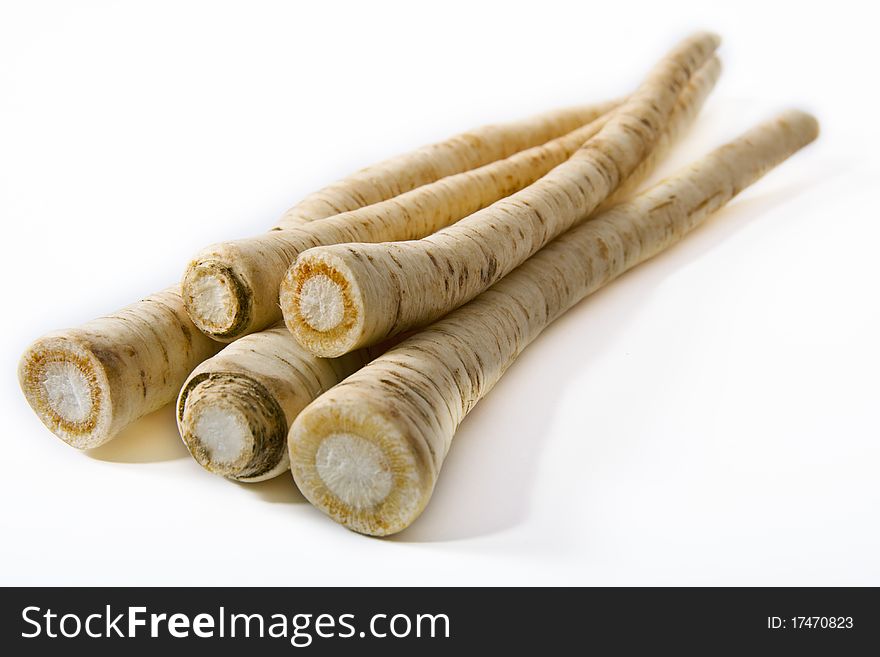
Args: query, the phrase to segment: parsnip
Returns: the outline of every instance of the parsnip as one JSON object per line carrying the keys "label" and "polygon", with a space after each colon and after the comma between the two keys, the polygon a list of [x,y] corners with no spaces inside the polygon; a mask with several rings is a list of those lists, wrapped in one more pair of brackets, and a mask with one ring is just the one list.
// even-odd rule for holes
{"label": "parsnip", "polygon": [[309,405],[295,420],[289,438],[291,469],[300,490],[315,506],[350,529],[371,535],[388,535],[402,530],[415,520],[428,502],[457,426],[476,403],[491,389],[517,356],[545,327],[579,300],[634,266],[672,245],[752,182],[815,138],[819,127],[813,117],[794,110],[758,126],[634,199],[570,230],[480,296],[387,352]]}
{"label": "parsnip", "polygon": [[424,146],[363,169],[308,196],[286,212],[273,230],[290,228],[383,201],[444,177],[476,168],[563,135],[594,120],[614,107],[618,101],[607,101],[553,110],[517,121],[483,126],[454,136],[444,141]]}
{"label": "parsnip", "polygon": [[25,352],[19,364],[19,380],[26,399],[43,423],[62,440],[79,449],[92,448],[107,442],[133,421],[173,400],[190,371],[200,362],[217,352],[221,345],[205,336],[190,323],[177,288],[170,288],[146,298],[111,315],[91,321],[78,328],[53,332],[35,341]]}
{"label": "parsnip", "polygon": [[532,185],[421,240],[376,244],[342,244],[311,249],[298,257],[292,277],[296,299],[286,308],[285,322],[305,348],[320,356],[336,356],[435,320],[479,294],[559,234],[585,218],[644,160],[655,146],[680,93],[694,72],[711,57],[719,42],[713,34],[698,34],[684,41],[662,60],[635,92],[613,113],[601,130],[568,159]]}
{"label": "parsnip", "polygon": [[[428,235],[533,182],[569,157],[590,137],[598,132],[611,116],[605,115],[593,122],[563,137],[470,172],[459,174],[420,188],[386,203],[391,212],[401,212],[397,220],[401,229],[408,228],[411,235],[413,226],[425,226],[421,233]],[[320,354],[328,341],[334,346],[338,335],[333,329],[346,312],[343,298],[333,294],[333,284],[345,286],[346,281],[334,275],[333,270],[305,271],[303,266],[292,265],[288,270],[280,286],[280,308],[288,327],[302,344]],[[697,71],[681,94],[655,147],[606,201],[609,206],[629,197],[653,170],[680,136],[690,126],[716,82],[720,73],[720,61],[713,56]],[[378,225],[388,225],[390,221],[388,213],[375,212],[375,219],[365,219],[364,227],[373,232]],[[347,242],[371,242],[379,240],[358,238],[349,231]],[[399,232],[394,235],[394,240],[412,239]],[[433,218],[429,224],[423,223],[426,216]],[[337,305],[327,306],[326,299]],[[343,353],[348,348],[338,348]]]}
{"label": "parsnip", "polygon": [[667,156],[674,146],[695,120],[707,97],[714,87],[721,73],[721,62],[717,56],[713,56],[700,68],[689,82],[669,116],[668,122],[654,146],[636,167],[596,209],[594,213],[601,212],[630,199],[657,167]]}
{"label": "parsnip", "polygon": [[181,437],[195,460],[209,471],[240,481],[261,481],[282,474],[289,466],[286,444],[287,433],[294,418],[311,401],[367,362],[368,350],[361,350],[337,359],[325,359],[314,356],[303,350],[284,326],[280,326],[245,337],[227,346],[218,354],[199,365],[190,375],[182,387],[177,404],[177,421]]}
{"label": "parsnip", "polygon": [[[279,284],[300,252],[316,246],[344,242],[376,242],[421,238],[532,183],[567,158],[603,125],[607,113],[563,136],[477,168],[430,182],[390,199],[302,226],[210,246],[198,253],[189,264],[182,279],[182,291],[188,312],[196,326],[216,340],[229,341],[271,325],[282,317],[278,304]],[[697,106],[714,82],[708,71],[701,84],[684,99]],[[506,152],[497,148],[490,153]]]}

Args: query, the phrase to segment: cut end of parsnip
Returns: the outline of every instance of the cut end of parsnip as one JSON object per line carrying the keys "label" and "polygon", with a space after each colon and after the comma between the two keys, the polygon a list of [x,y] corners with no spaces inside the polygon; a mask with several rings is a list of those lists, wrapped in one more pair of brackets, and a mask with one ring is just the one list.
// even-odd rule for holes
{"label": "cut end of parsnip", "polygon": [[220,474],[234,474],[228,470],[240,464],[245,466],[253,450],[254,440],[244,417],[234,408],[211,406],[204,408],[196,406],[191,414],[193,418],[190,439],[201,444],[202,450],[195,450],[205,457],[202,465],[216,471],[224,470]]}
{"label": "cut end of parsnip", "polygon": [[324,254],[314,255],[305,252],[287,272],[280,289],[280,302],[286,325],[303,348],[320,357],[336,357],[346,354],[358,347],[358,340],[362,331],[362,308],[360,291],[353,283],[353,276],[339,259]]}
{"label": "cut end of parsnip", "polygon": [[183,279],[181,289],[186,311],[197,328],[214,339],[222,341],[234,339],[240,327],[247,323],[250,310],[249,295],[240,279],[231,268],[220,262],[208,260],[197,260],[189,265]]}
{"label": "cut end of parsnip", "polygon": [[433,488],[434,479],[423,458],[398,424],[379,407],[366,403],[324,403],[319,399],[299,415],[288,436],[291,472],[303,495],[321,511],[353,531],[374,536],[384,536],[396,533],[410,525],[423,510]]}
{"label": "cut end of parsnip", "polygon": [[287,423],[283,412],[274,398],[261,384],[239,373],[213,373],[192,379],[182,390],[178,403],[178,422],[182,439],[195,460],[208,471],[223,476],[244,481],[258,481],[278,473],[287,467],[286,439]]}
{"label": "cut end of parsnip", "polygon": [[66,338],[48,336],[33,343],[22,356],[19,366],[19,382],[28,402],[43,423],[57,436],[72,446],[81,449],[97,447],[113,437],[110,428],[112,415],[107,378],[103,367],[94,354],[75,341]]}

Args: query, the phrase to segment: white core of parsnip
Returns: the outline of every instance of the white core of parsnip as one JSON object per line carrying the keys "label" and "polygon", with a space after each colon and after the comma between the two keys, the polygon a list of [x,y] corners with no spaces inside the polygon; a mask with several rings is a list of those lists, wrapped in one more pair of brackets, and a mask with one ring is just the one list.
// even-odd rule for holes
{"label": "white core of parsnip", "polygon": [[92,408],[92,393],[88,378],[76,365],[70,362],[51,362],[43,369],[42,385],[47,402],[50,408],[66,421],[72,423],[83,422],[89,415]]}
{"label": "white core of parsnip", "polygon": [[393,484],[393,475],[383,451],[372,442],[353,434],[339,433],[330,436],[322,442],[316,453],[315,466],[318,474],[335,496],[354,507],[371,506],[385,499],[391,491]]}
{"label": "white core of parsnip", "polygon": [[245,420],[240,414],[231,409],[219,406],[205,408],[198,416],[194,423],[193,431],[194,437],[203,444],[211,461],[221,464],[229,464],[241,459],[245,451],[252,442],[252,437]]}
{"label": "white core of parsnip", "polygon": [[325,331],[337,325],[342,321],[344,313],[344,304],[343,297],[340,287],[326,275],[317,275],[307,280],[300,289],[299,296],[299,311],[304,321],[317,331]]}

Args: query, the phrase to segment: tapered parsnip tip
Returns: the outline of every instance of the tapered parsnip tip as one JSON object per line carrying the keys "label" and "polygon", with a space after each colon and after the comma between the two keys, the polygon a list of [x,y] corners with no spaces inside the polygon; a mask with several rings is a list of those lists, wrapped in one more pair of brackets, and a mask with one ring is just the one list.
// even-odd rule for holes
{"label": "tapered parsnip tip", "polygon": [[87,449],[99,446],[112,438],[112,403],[108,392],[110,388],[104,368],[92,352],[72,339],[60,336],[47,336],[31,344],[21,358],[18,371],[20,385],[28,403],[47,428],[69,445],[79,449]]}
{"label": "tapered parsnip tip", "polygon": [[210,337],[219,341],[227,341],[235,338],[241,327],[247,323],[250,310],[250,296],[247,292],[246,287],[232,268],[220,260],[208,259],[196,259],[191,262],[185,271],[181,286],[181,290],[187,313],[197,328]]}
{"label": "tapered parsnip tip", "polygon": [[285,323],[301,345],[313,354],[323,357],[337,357],[349,352],[358,346],[357,342],[362,330],[362,298],[354,277],[341,259],[320,249],[302,253],[294,265],[289,269],[280,287],[280,303]]}
{"label": "tapered parsnip tip", "polygon": [[214,372],[192,378],[182,389],[177,406],[178,425],[182,439],[195,460],[208,471],[234,479],[253,480],[278,472],[278,467],[286,467],[286,435],[288,426],[284,413],[273,396],[258,382],[239,373]]}
{"label": "tapered parsnip tip", "polygon": [[700,42],[704,43],[713,50],[719,48],[722,42],[722,38],[720,34],[710,30],[699,30],[692,33],[681,42],[682,46],[686,46],[687,43]]}
{"label": "tapered parsnip tip", "polygon": [[670,54],[675,56],[687,53],[700,59],[705,60],[715,51],[720,47],[722,40],[720,36],[716,33],[708,31],[697,31],[679,42]]}
{"label": "tapered parsnip tip", "polygon": [[718,49],[722,41],[721,37],[716,33],[709,31],[696,31],[689,34],[678,42],[674,47],[670,53],[670,57],[676,57],[686,53],[704,58],[708,57],[711,53]]}
{"label": "tapered parsnip tip", "polygon": [[368,400],[335,402],[330,398],[321,398],[300,414],[291,429],[288,439],[292,474],[303,495],[317,508],[348,528],[359,533],[376,536],[384,536],[396,533],[409,526],[425,507],[433,488],[434,478],[422,455],[417,452],[397,418],[380,404]]}
{"label": "tapered parsnip tip", "polygon": [[778,120],[792,126],[811,141],[819,137],[820,130],[819,120],[813,115],[800,109],[789,109],[779,114]]}

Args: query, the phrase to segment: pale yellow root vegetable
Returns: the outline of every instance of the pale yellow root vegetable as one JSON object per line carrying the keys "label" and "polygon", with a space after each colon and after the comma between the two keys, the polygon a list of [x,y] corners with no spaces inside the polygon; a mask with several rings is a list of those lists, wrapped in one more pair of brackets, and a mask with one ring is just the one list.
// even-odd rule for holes
{"label": "pale yellow root vegetable", "polygon": [[668,123],[652,149],[638,165],[598,207],[594,212],[601,212],[631,198],[657,167],[667,156],[675,144],[694,122],[708,95],[714,87],[721,73],[721,62],[717,56],[713,56],[695,74],[682,94],[669,116]]}
{"label": "pale yellow root vegetable", "polygon": [[310,404],[293,423],[289,438],[291,469],[300,490],[315,506],[350,529],[372,535],[389,535],[404,529],[417,518],[428,502],[457,427],[474,405],[491,389],[517,356],[547,325],[588,294],[676,242],[751,183],[816,137],[818,128],[814,117],[792,110],[753,129],[627,203],[621,204],[592,220],[576,226],[474,300],[396,346]]}
{"label": "pale yellow root vegetable", "polygon": [[[452,174],[435,182],[429,182],[392,198],[296,228],[271,232],[255,237],[216,244],[201,251],[190,261],[182,280],[182,291],[188,312],[196,326],[216,340],[229,341],[270,326],[282,318],[278,303],[278,290],[283,277],[300,252],[316,246],[344,242],[380,242],[424,237],[483,207],[530,184],[568,157],[589,137],[596,133],[603,124],[601,116],[561,137],[471,170]],[[506,152],[512,146],[520,146],[572,122],[593,115],[595,110],[585,109],[563,119],[533,125],[528,121],[520,133],[497,129],[479,140],[474,136],[454,142],[479,144],[489,156]],[[438,164],[439,170],[450,171],[456,166]],[[472,157],[455,165],[473,164],[477,161]]]}
{"label": "pale yellow root vegetable", "polygon": [[[361,224],[374,236],[376,227],[390,224],[393,216],[402,229],[423,226],[422,233],[428,235],[530,184],[567,159],[588,139],[599,131],[611,117],[607,114],[561,138],[475,170],[444,179],[372,208],[388,205],[389,213],[375,212]],[[336,351],[345,352],[347,347],[337,347],[338,332],[333,330],[345,315],[344,296],[334,294],[334,285],[346,285],[332,270],[313,270],[299,263],[290,267],[280,285],[280,308],[288,327],[300,343],[317,353]],[[611,206],[632,194],[668,152],[675,142],[693,122],[720,75],[720,61],[713,56],[694,75],[679,97],[656,146],[606,201]],[[350,231],[346,242],[372,242],[377,240],[355,235]],[[412,239],[399,232],[394,235],[394,240]]]}
{"label": "pale yellow root vegetable", "polygon": [[19,364],[19,380],[26,399],[43,423],[62,440],[79,449],[93,448],[110,440],[134,420],[169,403],[176,397],[182,383],[197,364],[216,353],[221,346],[198,331],[189,320],[177,288],[169,288],[131,305],[111,315],[94,320],[76,328],[50,333],[34,342],[24,353]]}
{"label": "pale yellow root vegetable", "polygon": [[289,466],[286,438],[292,421],[307,404],[367,362],[368,350],[363,350],[335,359],[322,359],[304,351],[285,327],[281,326],[249,335],[227,346],[218,354],[199,365],[183,384],[177,403],[177,421],[181,437],[195,460],[207,470],[236,480],[250,482],[266,480],[284,472]]}
{"label": "pale yellow root vegetable", "polygon": [[633,94],[614,112],[599,132],[568,159],[532,185],[421,240],[376,244],[343,244],[313,248],[299,255],[292,277],[299,297],[285,309],[285,322],[303,346],[320,356],[337,356],[433,321],[468,301],[515,268],[553,238],[589,216],[641,163],[656,145],[681,92],[695,71],[710,59],[720,40],[712,34],[698,34],[684,41],[662,60]]}
{"label": "pale yellow root vegetable", "polygon": [[363,169],[308,196],[284,214],[274,230],[290,228],[383,201],[444,177],[476,168],[563,135],[594,120],[615,106],[617,100],[553,110],[517,121],[483,126],[454,136],[444,141],[424,146]]}

